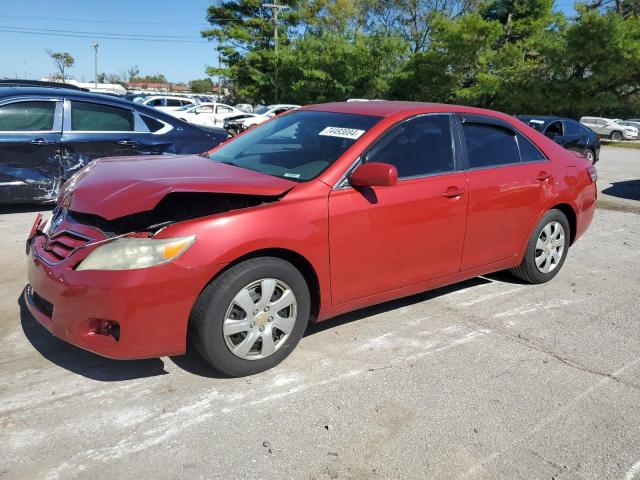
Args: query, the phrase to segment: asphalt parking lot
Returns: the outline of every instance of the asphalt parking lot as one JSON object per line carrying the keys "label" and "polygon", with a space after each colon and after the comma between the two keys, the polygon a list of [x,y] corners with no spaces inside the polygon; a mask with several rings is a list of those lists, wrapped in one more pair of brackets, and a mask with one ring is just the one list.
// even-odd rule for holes
{"label": "asphalt parking lot", "polygon": [[138,480],[187,478],[262,479],[431,479],[640,479],[640,150],[604,148],[599,165],[601,194],[594,224],[571,250],[562,271],[550,284],[527,286],[504,274],[497,274],[352,313],[310,328],[295,352],[278,368],[253,377],[234,379],[216,377],[196,355],[131,362],[110,361],[70,346],[50,336],[17,302],[25,285],[24,239],[35,216],[32,208],[0,209],[0,286],[0,479],[134,478]]}

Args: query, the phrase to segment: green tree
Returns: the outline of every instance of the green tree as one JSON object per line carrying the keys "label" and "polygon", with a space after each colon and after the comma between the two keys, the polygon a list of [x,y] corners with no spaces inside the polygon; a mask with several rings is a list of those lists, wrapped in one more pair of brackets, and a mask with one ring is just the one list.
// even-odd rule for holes
{"label": "green tree", "polygon": [[210,78],[201,79],[193,80],[189,81],[189,85],[191,93],[196,93],[209,94],[213,91],[213,83]]}
{"label": "green tree", "polygon": [[60,77],[63,82],[67,81],[66,71],[74,65],[75,61],[73,57],[70,53],[66,52],[54,52],[50,50],[46,50],[47,54],[51,57],[54,63],[60,74]]}

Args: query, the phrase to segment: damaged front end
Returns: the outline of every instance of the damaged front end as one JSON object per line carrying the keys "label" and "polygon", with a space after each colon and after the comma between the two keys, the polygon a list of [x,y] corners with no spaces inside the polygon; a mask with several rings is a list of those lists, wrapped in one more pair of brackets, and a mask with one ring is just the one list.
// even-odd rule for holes
{"label": "damaged front end", "polygon": [[108,220],[98,215],[78,212],[71,210],[67,213],[75,222],[95,228],[101,231],[108,237],[119,236],[136,232],[146,232],[153,233],[170,224],[178,222],[257,206],[277,201],[286,194],[265,196],[261,195],[196,192],[174,192],[166,195],[152,210],[135,213]]}

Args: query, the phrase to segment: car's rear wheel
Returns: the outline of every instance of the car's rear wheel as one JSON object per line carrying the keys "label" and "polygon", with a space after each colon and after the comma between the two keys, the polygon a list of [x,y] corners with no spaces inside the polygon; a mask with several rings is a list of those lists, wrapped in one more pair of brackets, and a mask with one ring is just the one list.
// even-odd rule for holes
{"label": "car's rear wheel", "polygon": [[238,264],[226,271],[205,288],[195,304],[190,318],[192,339],[198,351],[215,369],[227,375],[236,377],[255,374],[273,367],[283,361],[295,347],[301,338],[307,326],[310,310],[310,296],[307,284],[303,276],[293,265],[279,258],[261,257],[248,260]]}
{"label": "car's rear wheel", "polygon": [[537,284],[547,282],[556,276],[564,263],[570,242],[570,227],[566,217],[560,210],[552,209],[544,215],[534,230],[528,242],[524,256],[520,265],[510,271],[517,277],[527,282]]}
{"label": "car's rear wheel", "polygon": [[613,140],[618,141],[622,139],[623,137],[622,132],[618,131],[613,131],[612,133],[611,131],[610,138]]}
{"label": "car's rear wheel", "polygon": [[590,148],[586,148],[588,149],[585,149],[583,154],[592,165],[595,163],[595,155],[594,151]]}

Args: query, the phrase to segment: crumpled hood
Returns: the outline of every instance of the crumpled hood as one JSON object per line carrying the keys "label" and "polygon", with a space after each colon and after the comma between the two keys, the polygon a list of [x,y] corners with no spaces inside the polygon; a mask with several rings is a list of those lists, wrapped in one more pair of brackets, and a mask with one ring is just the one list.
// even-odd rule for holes
{"label": "crumpled hood", "polygon": [[72,211],[97,215],[107,220],[111,220],[135,213],[151,210],[169,193],[178,192],[220,193],[274,196],[280,195],[295,186],[296,182],[225,164],[200,156],[139,156],[104,158],[91,163],[65,184],[60,194],[59,201]]}

